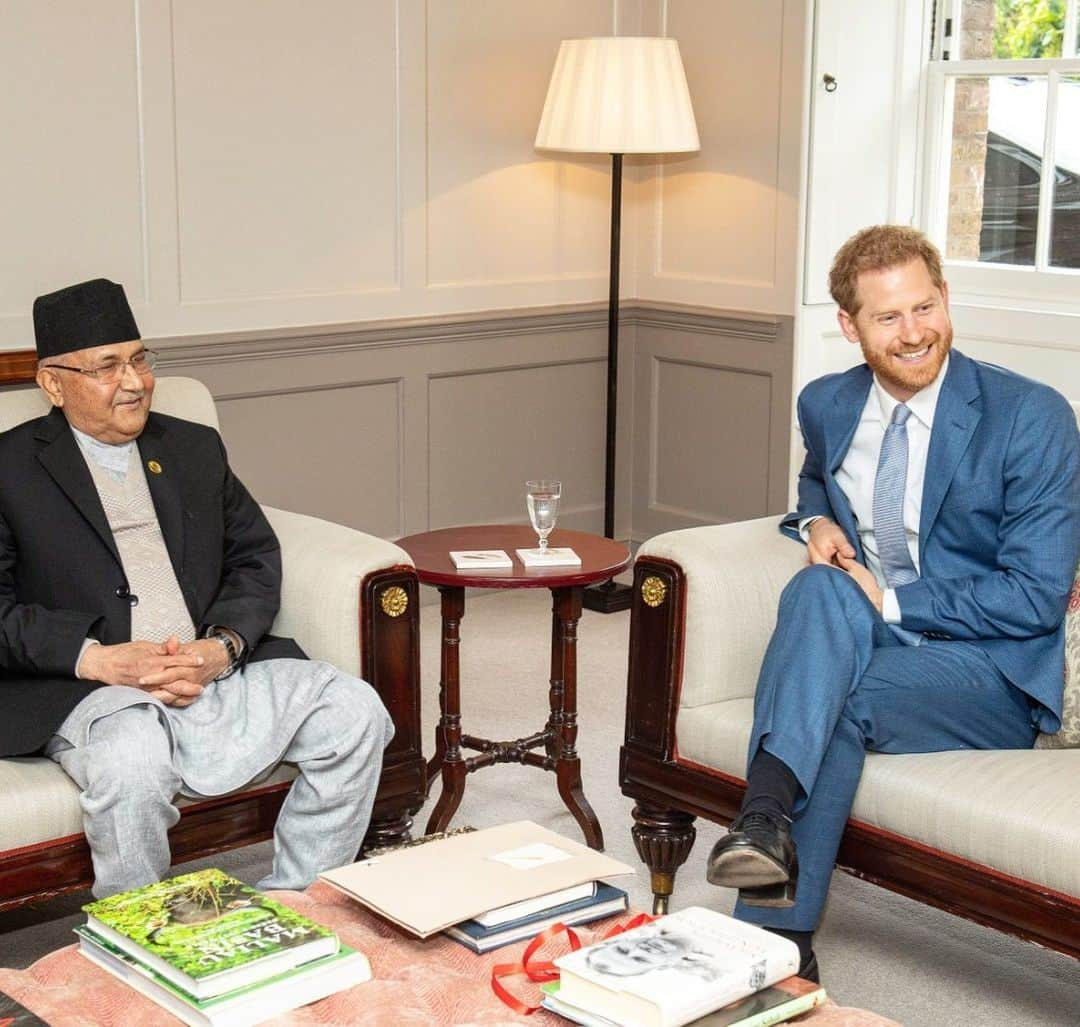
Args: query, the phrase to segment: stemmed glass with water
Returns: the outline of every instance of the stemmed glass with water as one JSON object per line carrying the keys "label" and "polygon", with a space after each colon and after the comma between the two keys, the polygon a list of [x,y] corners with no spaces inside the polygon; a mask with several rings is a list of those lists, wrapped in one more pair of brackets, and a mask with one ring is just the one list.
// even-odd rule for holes
{"label": "stemmed glass with water", "polygon": [[540,553],[546,552],[548,545],[548,537],[555,527],[561,493],[561,482],[556,480],[531,480],[526,482],[527,494],[527,507],[531,523],[538,536]]}

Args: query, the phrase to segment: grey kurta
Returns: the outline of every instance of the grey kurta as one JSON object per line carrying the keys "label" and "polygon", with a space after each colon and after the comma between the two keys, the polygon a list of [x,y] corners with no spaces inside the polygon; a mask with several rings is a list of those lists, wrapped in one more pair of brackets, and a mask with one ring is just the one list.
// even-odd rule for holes
{"label": "grey kurta", "polygon": [[[320,660],[278,659],[253,663],[223,679],[208,683],[199,697],[188,707],[167,706],[137,687],[102,686],[85,697],[64,720],[46,750],[81,787],[84,824],[94,861],[97,896],[143,885],[161,876],[170,864],[166,832],[179,817],[172,800],[178,792],[193,798],[221,795],[242,787],[269,773],[282,759],[295,763],[299,772],[276,822],[274,868],[261,887],[303,888],[318,872],[354,860],[367,827],[378,784],[382,751],[393,735],[393,724],[371,686]],[[161,641],[173,634],[188,642],[196,634],[171,565],[141,464],[132,445],[126,470],[117,452],[99,453],[102,445],[77,434],[113,533],[131,592],[139,598],[132,611],[132,638]]]}

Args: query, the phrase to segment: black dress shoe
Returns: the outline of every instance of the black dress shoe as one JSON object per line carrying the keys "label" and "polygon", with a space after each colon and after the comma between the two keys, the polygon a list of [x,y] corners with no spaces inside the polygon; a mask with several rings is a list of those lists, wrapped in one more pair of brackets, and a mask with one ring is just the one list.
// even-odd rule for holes
{"label": "black dress shoe", "polygon": [[707,865],[707,881],[715,885],[740,889],[740,900],[749,905],[776,907],[788,907],[794,904],[798,873],[798,860],[788,823],[763,813],[751,811],[740,815],[732,824],[727,835],[718,841],[710,854]]}

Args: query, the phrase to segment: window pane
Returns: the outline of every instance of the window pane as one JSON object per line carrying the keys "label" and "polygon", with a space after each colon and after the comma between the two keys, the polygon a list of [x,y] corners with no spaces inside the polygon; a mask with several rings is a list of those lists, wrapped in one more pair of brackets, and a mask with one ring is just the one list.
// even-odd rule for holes
{"label": "window pane", "polygon": [[1050,252],[1050,264],[1057,267],[1080,268],[1080,75],[1062,77],[1059,83],[1055,147],[1055,163]]}
{"label": "window pane", "polygon": [[1066,0],[963,0],[961,17],[960,56],[964,59],[996,58],[1001,59],[1056,58],[1061,56],[1065,17]]}
{"label": "window pane", "polygon": [[953,259],[1025,265],[1034,265],[1046,99],[1046,78],[1041,76],[959,77],[955,82],[953,113],[946,257]]}

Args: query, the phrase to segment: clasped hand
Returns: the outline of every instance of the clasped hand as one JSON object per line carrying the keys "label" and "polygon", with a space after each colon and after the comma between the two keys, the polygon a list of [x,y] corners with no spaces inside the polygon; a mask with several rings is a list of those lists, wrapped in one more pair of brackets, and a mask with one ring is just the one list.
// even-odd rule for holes
{"label": "clasped hand", "polygon": [[810,528],[807,546],[809,563],[814,564],[824,564],[836,567],[852,577],[878,611],[882,612],[883,593],[871,571],[855,559],[855,549],[839,526],[828,518],[822,517],[814,521]]}
{"label": "clasped hand", "polygon": [[175,635],[161,643],[140,640],[114,645],[94,645],[87,648],[79,665],[79,672],[82,677],[112,685],[125,685],[142,689],[166,705],[186,707],[195,701],[208,683],[224,672],[228,665],[228,655],[217,640],[204,639],[182,644]]}

